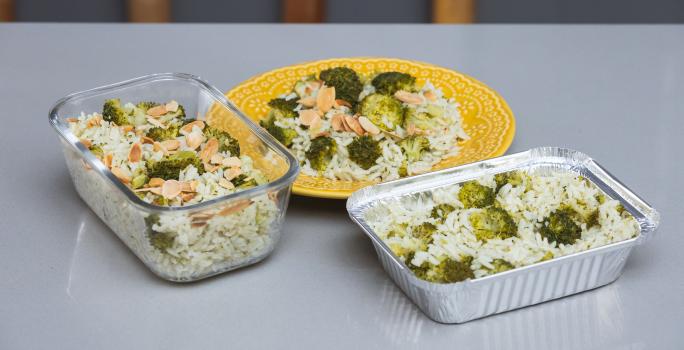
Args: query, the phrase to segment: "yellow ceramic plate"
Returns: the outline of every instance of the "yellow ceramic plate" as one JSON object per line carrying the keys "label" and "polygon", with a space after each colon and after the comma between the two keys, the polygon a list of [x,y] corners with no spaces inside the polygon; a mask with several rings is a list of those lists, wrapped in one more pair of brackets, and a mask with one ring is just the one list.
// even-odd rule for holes
{"label": "yellow ceramic plate", "polygon": [[[463,127],[471,139],[459,143],[460,151],[456,156],[445,159],[434,166],[432,170],[442,169],[503,155],[512,142],[515,131],[515,122],[512,112],[501,96],[486,85],[470,77],[452,70],[425,63],[391,58],[338,58],[304,63],[277,69],[249,79],[230,90],[226,95],[238,108],[255,121],[265,118],[269,112],[268,101],[282,94],[290,92],[298,79],[332,67],[347,66],[363,74],[386,71],[397,71],[411,74],[417,78],[417,84],[422,85],[427,79],[443,91],[445,97],[454,97],[460,105],[459,109],[463,122]],[[333,180],[300,174],[293,186],[293,193],[307,196],[327,198],[347,198],[355,191],[373,183],[365,181],[345,181]]]}

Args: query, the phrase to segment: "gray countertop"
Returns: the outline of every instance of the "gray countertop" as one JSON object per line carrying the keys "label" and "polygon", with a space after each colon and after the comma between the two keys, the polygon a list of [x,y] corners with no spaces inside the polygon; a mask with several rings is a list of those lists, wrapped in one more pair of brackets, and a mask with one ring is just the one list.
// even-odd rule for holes
{"label": "gray countertop", "polygon": [[[440,345],[468,349],[681,349],[684,345],[684,234],[684,192],[680,185],[684,175],[684,26],[526,26],[330,25],[222,25],[0,24],[0,194],[0,349],[77,348],[101,349],[170,348],[435,348]],[[458,70],[491,85],[508,101],[517,118],[517,134],[509,153],[543,145],[570,147],[591,155],[662,213],[662,224],[654,239],[634,250],[620,279],[604,288],[459,325],[441,325],[426,318],[387,277],[377,261],[370,242],[348,218],[342,201],[292,197],[282,240],[276,251],[262,263],[198,283],[181,285],[164,282],[149,272],[75,194],[56,139],[46,115],[52,103],[68,93],[155,72],[186,72],[199,75],[223,90],[257,73],[303,61],[340,56],[386,56],[422,60]]]}

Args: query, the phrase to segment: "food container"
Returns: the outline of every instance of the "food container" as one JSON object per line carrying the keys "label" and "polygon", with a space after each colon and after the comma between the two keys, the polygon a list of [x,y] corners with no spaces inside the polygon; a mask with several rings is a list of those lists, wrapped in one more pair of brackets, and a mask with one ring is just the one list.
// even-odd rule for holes
{"label": "food container", "polygon": [[[446,323],[459,323],[559,298],[606,285],[618,278],[633,247],[646,241],[658,227],[659,217],[657,212],[588,156],[573,150],[549,147],[542,147],[511,155],[367,187],[354,193],[347,202],[347,209],[351,217],[370,237],[380,261],[386,271],[407,296],[427,315],[436,321]],[[404,201],[416,196],[425,196],[435,189],[464,182],[483,175],[501,173],[518,169],[536,172],[559,171],[572,172],[585,177],[612,198],[619,201],[634,217],[640,225],[640,232],[636,237],[573,254],[564,256],[480,278],[449,284],[438,284],[419,279],[391,250],[371,228],[373,217],[366,215],[373,207],[387,205],[390,200]]]}
{"label": "food container", "polygon": [[[58,101],[50,112],[49,121],[60,137],[67,166],[78,194],[136,255],[146,265],[157,275],[167,280],[181,282],[197,280],[258,262],[271,253],[279,239],[292,185],[300,169],[295,158],[272,137],[246,117],[216,89],[197,77],[186,74],[166,73],[150,75],[70,95]],[[188,118],[204,119],[208,124],[227,131],[239,141],[242,152],[253,159],[255,168],[266,174],[269,180],[267,184],[196,204],[180,207],[163,207],[144,202],[127,187],[71,133],[66,119],[85,113],[101,112],[104,100],[117,97],[124,101],[165,101],[176,100],[183,104]],[[172,240],[193,240],[182,256],[191,258],[179,258],[179,252],[163,252],[150,245],[152,236]],[[164,225],[164,236],[156,236],[155,225]]]}

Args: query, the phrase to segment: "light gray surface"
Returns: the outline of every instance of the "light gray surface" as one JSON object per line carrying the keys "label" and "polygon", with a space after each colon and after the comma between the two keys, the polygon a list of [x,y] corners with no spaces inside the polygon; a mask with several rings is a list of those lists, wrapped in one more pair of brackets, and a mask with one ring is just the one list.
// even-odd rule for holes
{"label": "light gray surface", "polygon": [[[684,26],[411,26],[405,25],[365,26],[187,25],[156,26],[0,24],[0,120],[3,132],[0,142],[0,305],[0,349],[47,348],[125,349],[130,348],[351,348],[368,347],[524,349],[681,349],[684,345],[681,329],[684,322],[684,212],[682,202],[684,107]],[[270,258],[257,265],[202,282],[185,285],[168,284],[153,276],[77,197],[70,182],[56,137],[47,123],[47,112],[53,101],[68,93],[153,72],[176,71],[198,74],[223,90],[257,73],[292,63],[331,56],[392,56],[421,60],[457,69],[493,86],[509,103],[517,118],[517,134],[510,153],[541,145],[569,146],[592,156],[661,212],[662,224],[656,238],[634,251],[621,278],[611,285],[568,298],[459,325],[441,325],[428,320],[392,283],[379,266],[369,241],[347,217],[343,202],[295,197],[291,202],[281,244]],[[152,43],[154,47],[183,47],[183,52],[138,51]],[[354,45],[345,45],[350,37],[356,38]],[[291,38],[301,38],[295,47]]]}

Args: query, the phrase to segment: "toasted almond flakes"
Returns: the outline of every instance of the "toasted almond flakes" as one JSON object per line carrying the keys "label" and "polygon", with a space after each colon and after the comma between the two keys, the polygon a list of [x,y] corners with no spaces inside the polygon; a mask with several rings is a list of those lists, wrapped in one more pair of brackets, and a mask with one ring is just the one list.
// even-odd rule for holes
{"label": "toasted almond flakes", "polygon": [[242,165],[242,161],[237,157],[227,157],[229,158],[225,158],[222,162],[223,165],[227,167],[239,167]]}
{"label": "toasted almond flakes", "polygon": [[182,193],[181,196],[182,201],[185,202],[192,200],[196,195],[196,193]]}
{"label": "toasted almond flakes", "polygon": [[210,163],[215,164],[222,164],[223,160],[224,159],[222,155],[218,154],[213,154],[210,159]]}
{"label": "toasted almond flakes", "polygon": [[174,198],[180,194],[181,192],[181,185],[179,181],[175,180],[166,180],[162,186],[161,189],[161,193],[165,198],[170,199]]}
{"label": "toasted almond flakes", "polygon": [[154,117],[148,116],[146,118],[149,123],[157,127],[164,128],[165,128],[165,125],[161,122],[159,120],[152,118]]}
{"label": "toasted almond flakes", "polygon": [[358,121],[362,128],[366,131],[372,135],[376,135],[380,133],[380,129],[375,125],[366,117],[362,116],[358,118]]}
{"label": "toasted almond flakes", "polygon": [[134,130],[134,126],[130,125],[125,125],[121,127],[124,133],[126,133],[130,132]]}
{"label": "toasted almond flakes", "polygon": [[113,154],[111,153],[109,153],[104,156],[103,162],[107,168],[111,168],[112,166]]}
{"label": "toasted almond flakes", "polygon": [[121,169],[115,166],[113,166],[112,168],[111,166],[111,171],[118,179],[124,183],[128,183],[131,181],[131,177],[127,174]]}
{"label": "toasted almond flakes", "polygon": [[330,110],[334,106],[335,102],[335,87],[328,87],[324,86],[319,89],[316,99],[316,105],[320,111],[324,113]]}
{"label": "toasted almond flakes", "polygon": [[205,127],[205,123],[200,120],[196,120],[192,122],[187,124],[180,129],[180,133],[183,135],[186,135],[192,132],[194,126],[197,126],[202,131]]}
{"label": "toasted almond flakes", "polygon": [[175,139],[170,139],[172,140],[167,140],[163,141],[160,143],[163,148],[169,151],[178,149],[179,148],[181,144],[180,141]]}
{"label": "toasted almond flakes", "polygon": [[253,202],[248,200],[244,200],[237,203],[220,211],[217,215],[224,216],[232,214],[240,211],[250,206]]}
{"label": "toasted almond flakes", "polygon": [[142,152],[141,145],[138,143],[134,143],[136,144],[133,144],[129,152],[128,156],[128,160],[135,163],[140,161],[142,157]]}
{"label": "toasted almond flakes", "polygon": [[219,185],[227,189],[233,189],[235,186],[228,180],[224,178],[220,178],[218,182],[219,182]]}
{"label": "toasted almond flakes", "polygon": [[344,129],[343,121],[344,115],[337,114],[339,115],[334,115],[332,118],[331,123],[333,130],[338,131],[343,131]]}
{"label": "toasted almond flakes", "polygon": [[151,178],[148,183],[149,186],[152,187],[161,187],[164,183],[165,180],[161,178]]}
{"label": "toasted almond flakes", "polygon": [[70,117],[71,118],[66,118],[66,121],[70,123],[75,123],[79,121],[78,118]]}
{"label": "toasted almond flakes", "polygon": [[240,175],[242,171],[241,170],[241,169],[236,167],[232,167],[224,171],[224,178],[229,181]]}
{"label": "toasted almond flakes", "polygon": [[296,101],[299,103],[305,106],[310,108],[315,106],[316,102],[316,100],[314,97],[310,96],[309,96]]}
{"label": "toasted almond flakes", "polygon": [[167,111],[172,112],[176,112],[178,109],[179,105],[177,101],[173,100],[172,100],[166,104],[165,107]]}
{"label": "toasted almond flakes", "polygon": [[347,124],[353,131],[359,135],[364,135],[365,131],[357,119],[351,116],[345,116],[345,120]]}
{"label": "toasted almond flakes", "polygon": [[197,188],[198,182],[197,180],[192,180],[189,182],[191,191],[195,192]]}
{"label": "toasted almond flakes", "polygon": [[147,115],[154,117],[158,117],[163,115],[167,113],[167,110],[165,105],[160,105],[151,108],[147,110]]}
{"label": "toasted almond flakes", "polygon": [[219,146],[218,140],[215,138],[210,138],[206,143],[204,147],[200,153],[199,156],[203,161],[204,162],[209,162],[213,155],[214,155],[218,152]]}
{"label": "toasted almond flakes", "polygon": [[86,139],[79,139],[79,142],[83,144],[86,148],[90,148],[92,146],[92,142],[90,140]]}
{"label": "toasted almond flakes", "polygon": [[410,104],[420,104],[424,101],[420,95],[408,92],[409,91],[400,90],[395,92],[394,97],[403,102]]}
{"label": "toasted almond flakes", "polygon": [[317,112],[313,110],[309,109],[307,110],[300,110],[299,113],[299,117],[301,124],[305,125],[306,126],[310,126],[315,119],[320,118]]}
{"label": "toasted almond flakes", "polygon": [[200,146],[203,141],[204,141],[204,137],[202,133],[193,131],[185,136],[186,140],[186,145],[193,150]]}
{"label": "toasted almond flakes", "polygon": [[191,187],[191,184],[188,182],[180,182],[181,187],[181,191],[184,192],[194,192]]}
{"label": "toasted almond flakes", "polygon": [[350,108],[352,107],[350,103],[345,100],[340,99],[336,99],[335,102],[338,107],[340,106],[344,106]]}
{"label": "toasted almond flakes", "polygon": [[141,139],[144,145],[145,144],[153,144],[155,143],[154,139],[151,138],[146,136],[142,136]]}

